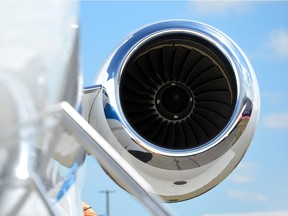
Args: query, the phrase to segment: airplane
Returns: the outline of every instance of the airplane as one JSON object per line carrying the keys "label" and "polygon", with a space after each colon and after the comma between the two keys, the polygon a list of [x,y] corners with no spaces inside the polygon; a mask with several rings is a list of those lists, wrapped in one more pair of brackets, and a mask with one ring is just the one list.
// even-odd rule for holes
{"label": "airplane", "polygon": [[240,162],[248,148],[254,134],[259,116],[260,102],[258,82],[250,62],[238,45],[222,32],[206,24],[188,20],[168,20],[150,24],[130,34],[110,55],[101,71],[97,74],[95,86],[83,87],[81,70],[79,60],[79,30],[77,2],[55,1],[39,2],[10,2],[1,3],[0,35],[0,96],[1,100],[0,125],[0,211],[2,216],[15,215],[59,215],[76,216],[83,215],[81,196],[85,167],[85,160],[88,155],[94,156],[112,179],[124,189],[133,195],[150,211],[151,215],[175,215],[162,202],[178,202],[196,197],[210,190],[227,177]]}

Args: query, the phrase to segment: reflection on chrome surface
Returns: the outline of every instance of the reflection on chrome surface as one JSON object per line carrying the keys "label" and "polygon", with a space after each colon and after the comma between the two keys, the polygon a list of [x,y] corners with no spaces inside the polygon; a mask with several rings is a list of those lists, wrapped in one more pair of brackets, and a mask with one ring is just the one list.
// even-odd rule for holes
{"label": "reflection on chrome surface", "polygon": [[169,202],[181,201],[200,195],[216,185],[226,177],[236,166],[242,158],[252,139],[255,130],[259,112],[259,93],[257,81],[253,69],[244,53],[231,39],[215,28],[201,23],[183,20],[173,20],[151,24],[131,34],[110,56],[100,73],[97,80],[98,88],[91,89],[87,88],[84,98],[85,110],[85,117],[88,121],[152,186],[156,192]]}

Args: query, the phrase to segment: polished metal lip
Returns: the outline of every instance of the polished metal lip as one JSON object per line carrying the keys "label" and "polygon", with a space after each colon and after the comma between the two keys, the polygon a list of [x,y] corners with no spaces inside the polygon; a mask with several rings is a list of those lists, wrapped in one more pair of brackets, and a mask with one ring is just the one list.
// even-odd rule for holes
{"label": "polished metal lip", "polygon": [[[166,21],[153,24],[144,28],[131,36],[128,40],[135,38],[136,43],[129,47],[125,47],[123,51],[129,51],[126,53],[116,53],[120,56],[121,60],[118,65],[119,71],[116,75],[115,79],[116,107],[123,126],[132,139],[139,144],[142,148],[159,155],[179,157],[196,155],[207,151],[217,145],[227,137],[235,127],[241,117],[241,112],[245,93],[240,92],[242,83],[241,82],[238,74],[242,73],[238,57],[241,52],[230,39],[219,31],[211,27],[201,23],[181,20],[177,21]],[[126,65],[129,60],[137,50],[146,43],[155,38],[166,35],[177,34],[175,33],[199,37],[209,42],[213,45],[224,55],[234,71],[238,71],[235,74],[235,78],[237,86],[237,97],[234,111],[230,120],[224,129],[214,138],[201,146],[189,149],[181,150],[174,150],[162,148],[149,142],[137,134],[137,132],[131,127],[122,111],[119,99],[119,87],[121,76]],[[125,43],[121,46],[130,46]],[[173,23],[174,27],[170,27]],[[156,32],[154,28],[158,29]],[[193,28],[191,30],[191,24]]]}
{"label": "polished metal lip", "polygon": [[[253,137],[259,116],[260,101],[258,83],[252,67],[248,59],[238,46],[222,32],[208,25],[193,21],[183,20],[170,20],[152,24],[138,30],[128,36],[113,52],[107,60],[97,78],[96,83],[100,84],[101,88],[95,89],[86,98],[87,116],[91,125],[116,149],[119,154],[129,161],[134,168],[141,173],[148,182],[154,186],[154,190],[167,202],[173,202],[185,200],[195,197],[209,190],[223,180],[237,165],[244,155]],[[229,79],[228,91],[233,92],[233,99],[229,97],[231,103],[228,117],[225,122],[226,126],[216,135],[201,146],[188,148],[182,150],[160,147],[147,140],[136,132],[136,127],[130,123],[129,119],[126,115],[121,96],[125,93],[122,89],[122,82],[126,75],[126,68],[138,54],[144,55],[156,46],[166,44],[165,40],[173,42],[174,35],[181,46],[182,38],[187,41],[191,38],[192,45],[182,43],[204,54],[223,71],[223,75]],[[202,50],[200,46],[207,46],[208,51]],[[105,112],[98,112],[102,108]],[[124,188],[123,184],[118,182]],[[160,86],[157,85],[158,91]]]}

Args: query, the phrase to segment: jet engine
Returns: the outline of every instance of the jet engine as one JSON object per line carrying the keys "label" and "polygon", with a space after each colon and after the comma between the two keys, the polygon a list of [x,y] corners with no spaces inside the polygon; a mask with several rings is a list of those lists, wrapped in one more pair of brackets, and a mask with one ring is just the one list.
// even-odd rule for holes
{"label": "jet engine", "polygon": [[[215,28],[198,22],[183,20],[172,20],[155,23],[147,26],[129,35],[110,56],[97,77],[96,86],[87,88],[84,97],[84,105],[85,117],[92,126],[148,181],[156,192],[167,202],[175,202],[189,199],[197,196],[211,189],[223,180],[237,165],[243,157],[251,141],[254,134],[259,113],[260,100],[257,81],[252,67],[244,53],[230,38]],[[108,174],[121,186],[121,180],[115,178],[112,173]]]}

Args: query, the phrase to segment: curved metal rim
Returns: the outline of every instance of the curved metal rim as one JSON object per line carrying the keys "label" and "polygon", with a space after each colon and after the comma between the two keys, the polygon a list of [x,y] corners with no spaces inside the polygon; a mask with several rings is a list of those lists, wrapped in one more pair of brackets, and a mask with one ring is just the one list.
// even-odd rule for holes
{"label": "curved metal rim", "polygon": [[[228,136],[235,126],[241,114],[241,106],[242,100],[239,100],[240,92],[241,88],[240,87],[241,83],[238,75],[239,69],[234,61],[231,57],[237,58],[239,54],[234,52],[230,55],[227,51],[238,51],[238,48],[234,46],[234,45],[227,36],[225,36],[219,31],[207,25],[201,23],[189,21],[180,20],[175,22],[181,22],[181,26],[172,27],[170,26],[174,21],[166,21],[153,24],[142,29],[138,34],[140,34],[140,38],[139,42],[130,47],[128,53],[123,57],[119,64],[120,69],[115,80],[118,83],[115,83],[116,102],[119,116],[127,132],[130,136],[132,138],[145,149],[150,151],[150,152],[166,156],[188,156],[200,154],[214,147],[215,146]],[[149,142],[137,134],[127,121],[122,111],[119,99],[119,86],[121,75],[126,64],[137,49],[147,42],[156,37],[168,34],[172,34],[175,33],[179,33],[196,36],[204,39],[215,45],[224,55],[227,59],[234,71],[238,71],[235,74],[235,78],[237,85],[237,97],[234,111],[230,120],[224,129],[213,139],[199,147],[193,148],[189,150],[172,150],[159,147]],[[160,30],[154,32],[148,28],[152,26],[158,27]],[[209,31],[213,32],[214,39],[211,36]],[[198,28],[191,29],[191,25],[198,27]],[[129,39],[139,36],[132,35]]]}

